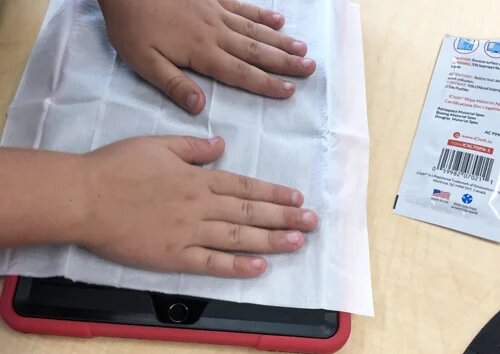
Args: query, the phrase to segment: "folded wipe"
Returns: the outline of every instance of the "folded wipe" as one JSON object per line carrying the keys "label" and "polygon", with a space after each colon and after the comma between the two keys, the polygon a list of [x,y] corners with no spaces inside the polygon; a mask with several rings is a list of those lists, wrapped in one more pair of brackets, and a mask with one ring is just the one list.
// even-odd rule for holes
{"label": "folded wipe", "polygon": [[75,280],[115,286],[278,306],[339,310],[368,315],[373,314],[366,222],[366,196],[368,165],[368,140],[361,33],[358,7],[344,1],[316,0],[261,0],[254,3],[283,13],[288,20],[283,32],[309,43],[309,56],[318,60],[317,72],[309,78],[296,80],[296,94],[289,100],[273,100],[230,88],[206,78],[189,73],[206,93],[207,105],[204,111],[194,119],[182,111],[155,89],[137,77],[117,56],[107,39],[102,15],[95,0],[52,0],[17,94],[10,108],[1,145],[82,153],[125,138],[141,135],[191,135],[201,137],[223,136],[227,145],[223,158],[208,167],[225,170],[295,187],[306,195],[306,207],[317,210],[321,221],[319,229],[308,236],[305,247],[294,255],[270,255],[268,271],[257,279],[238,280],[180,274],[163,274],[128,268],[100,258],[77,246],[45,246],[0,251],[0,273],[35,276],[63,276]]}

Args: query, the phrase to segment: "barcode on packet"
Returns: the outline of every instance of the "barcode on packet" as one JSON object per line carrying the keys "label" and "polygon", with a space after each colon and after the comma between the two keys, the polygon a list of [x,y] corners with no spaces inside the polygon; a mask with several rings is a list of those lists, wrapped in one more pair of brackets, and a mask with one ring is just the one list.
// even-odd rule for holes
{"label": "barcode on packet", "polygon": [[445,148],[444,148],[441,153],[437,167],[438,170],[459,172],[481,178],[486,181],[490,180],[490,178],[494,162],[494,159],[471,153]]}

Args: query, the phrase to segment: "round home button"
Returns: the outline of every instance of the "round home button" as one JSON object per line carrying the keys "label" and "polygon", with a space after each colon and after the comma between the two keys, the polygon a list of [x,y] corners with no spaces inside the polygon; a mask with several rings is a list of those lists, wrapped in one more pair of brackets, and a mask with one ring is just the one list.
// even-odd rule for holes
{"label": "round home button", "polygon": [[169,319],[173,322],[177,323],[181,323],[187,320],[189,315],[189,310],[187,306],[185,304],[181,303],[174,303],[169,307],[168,314]]}

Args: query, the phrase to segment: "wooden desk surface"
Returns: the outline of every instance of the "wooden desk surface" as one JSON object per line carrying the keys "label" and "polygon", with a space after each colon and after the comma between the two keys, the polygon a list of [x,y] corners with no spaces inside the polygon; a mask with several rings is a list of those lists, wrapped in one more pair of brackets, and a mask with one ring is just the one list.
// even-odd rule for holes
{"label": "wooden desk surface", "polygon": [[[371,163],[369,193],[369,223],[372,273],[376,318],[354,317],[351,339],[341,353],[462,353],[470,341],[484,324],[500,309],[500,246],[489,242],[394,215],[391,210],[393,201],[408,154],[441,40],[446,33],[481,38],[500,37],[499,15],[500,4],[499,0],[356,0],[362,5],[362,9],[371,146]],[[124,354],[149,353],[209,354],[214,353],[256,353],[254,349],[102,338],[88,340],[19,334],[0,323],[1,353],[80,353],[90,354],[119,352]],[[46,8],[47,0],[0,0],[0,130],[3,125],[3,116],[14,94]]]}

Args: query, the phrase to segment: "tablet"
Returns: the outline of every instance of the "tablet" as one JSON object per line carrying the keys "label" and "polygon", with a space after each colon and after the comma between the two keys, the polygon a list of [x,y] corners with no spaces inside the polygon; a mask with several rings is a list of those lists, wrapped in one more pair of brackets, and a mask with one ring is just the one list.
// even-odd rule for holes
{"label": "tablet", "polygon": [[249,346],[259,349],[319,353],[331,353],[340,349],[346,342],[350,333],[350,315],[333,311],[301,309],[246,304],[184,296],[168,295],[152,292],[122,289],[74,282],[61,278],[6,277],[0,303],[0,311],[7,324],[18,331],[35,333],[84,337],[107,336]]}

